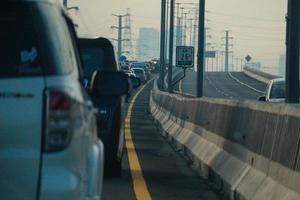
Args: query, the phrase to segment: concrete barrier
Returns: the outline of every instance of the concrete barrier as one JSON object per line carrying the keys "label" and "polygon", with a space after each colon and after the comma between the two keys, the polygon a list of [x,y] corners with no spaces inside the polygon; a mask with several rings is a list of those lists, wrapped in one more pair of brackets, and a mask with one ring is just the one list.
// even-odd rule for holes
{"label": "concrete barrier", "polygon": [[270,80],[278,78],[280,78],[282,77],[278,76],[267,73],[256,70],[246,66],[243,71],[246,75],[259,81],[267,84],[271,81]]}
{"label": "concrete barrier", "polygon": [[196,98],[186,98],[179,95],[166,93],[152,90],[150,101],[150,109],[154,119],[163,135],[178,148],[182,150],[202,176],[212,181],[219,190],[223,192],[225,198],[236,200],[293,200],[300,199],[300,107],[295,105],[259,103],[252,101],[239,101],[222,99]]}

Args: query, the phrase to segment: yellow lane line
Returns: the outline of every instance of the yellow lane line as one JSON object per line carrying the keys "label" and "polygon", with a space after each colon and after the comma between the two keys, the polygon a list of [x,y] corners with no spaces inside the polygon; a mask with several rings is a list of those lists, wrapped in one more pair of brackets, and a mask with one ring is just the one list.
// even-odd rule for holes
{"label": "yellow lane line", "polygon": [[135,103],[137,98],[146,86],[148,84],[146,84],[136,93],[131,102],[129,106],[127,114],[125,120],[125,132],[126,146],[128,155],[129,165],[133,182],[133,186],[135,195],[137,200],[150,200],[152,199],[149,191],[148,190],[146,182],[144,178],[143,174],[135,148],[135,146],[132,139],[131,126],[131,118],[133,107]]}
{"label": "yellow lane line", "polygon": [[179,93],[182,93],[182,79],[179,83]]}

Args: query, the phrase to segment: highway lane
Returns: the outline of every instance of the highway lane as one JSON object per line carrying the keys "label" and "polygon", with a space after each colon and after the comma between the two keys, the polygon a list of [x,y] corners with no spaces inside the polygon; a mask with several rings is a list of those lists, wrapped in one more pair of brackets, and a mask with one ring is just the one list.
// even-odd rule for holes
{"label": "highway lane", "polygon": [[[241,72],[233,72],[229,73],[221,72],[206,72],[204,77],[204,96],[208,97],[219,98],[245,99],[249,99],[256,100],[260,96],[262,96],[264,91],[266,87],[266,84],[260,82],[247,76]],[[189,70],[186,77],[179,86],[184,94],[185,93],[196,95],[196,72]]]}
{"label": "highway lane", "polygon": [[155,125],[152,120],[148,110],[149,96],[152,84],[148,84],[144,89],[136,98],[129,107],[130,119],[126,118],[126,122],[130,122],[130,127],[127,123],[126,127],[130,129],[130,133],[131,137],[129,137],[127,128],[126,137],[127,150],[124,156],[123,163],[123,174],[121,178],[105,178],[104,183],[103,200],[124,200],[143,199],[172,200],[217,200],[221,199],[213,192],[208,183],[199,176],[191,167],[189,163],[185,160],[181,154],[168,144],[164,138],[159,134]]}

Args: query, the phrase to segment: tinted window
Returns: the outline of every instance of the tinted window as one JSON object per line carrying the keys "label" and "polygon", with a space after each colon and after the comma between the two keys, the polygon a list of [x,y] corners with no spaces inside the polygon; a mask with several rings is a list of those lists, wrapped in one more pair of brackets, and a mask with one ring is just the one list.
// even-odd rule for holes
{"label": "tinted window", "polygon": [[0,77],[8,77],[29,76],[42,75],[42,66],[40,61],[41,55],[38,45],[37,38],[37,34],[35,30],[34,20],[31,14],[31,10],[29,4],[21,3],[1,3],[0,12],[0,23],[1,27],[0,34],[0,42],[1,40],[0,51],[1,58],[0,61]]}
{"label": "tinted window", "polygon": [[137,74],[143,74],[143,70],[139,69],[133,69],[134,73]]}
{"label": "tinted window", "polygon": [[55,75],[60,74],[67,74],[72,72],[77,63],[76,62],[76,57],[72,43],[66,20],[61,10],[50,4],[44,3],[39,3],[39,10],[41,17],[42,30],[39,31],[43,33],[43,40],[47,57],[47,62],[49,66],[47,70],[47,74],[51,74]]}
{"label": "tinted window", "polygon": [[129,70],[129,66],[125,65],[124,65],[120,67],[122,68],[120,69],[125,70]]}
{"label": "tinted window", "polygon": [[84,76],[87,77],[91,77],[93,73],[97,70],[101,70],[104,69],[105,65],[104,60],[104,53],[103,49],[97,48],[82,48],[81,51],[84,68]]}

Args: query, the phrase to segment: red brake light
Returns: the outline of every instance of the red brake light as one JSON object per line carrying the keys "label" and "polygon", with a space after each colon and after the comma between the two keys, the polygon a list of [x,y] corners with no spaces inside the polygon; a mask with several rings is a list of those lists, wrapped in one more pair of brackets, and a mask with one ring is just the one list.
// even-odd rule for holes
{"label": "red brake light", "polygon": [[49,103],[50,111],[66,111],[70,110],[71,106],[71,99],[66,93],[59,91],[52,91],[50,92]]}
{"label": "red brake light", "polygon": [[73,125],[72,108],[73,104],[72,99],[67,92],[62,91],[58,90],[50,90],[46,92],[47,102],[47,108],[46,125],[44,141],[44,152],[55,152],[64,150],[71,142],[72,134],[73,130],[72,129]]}

